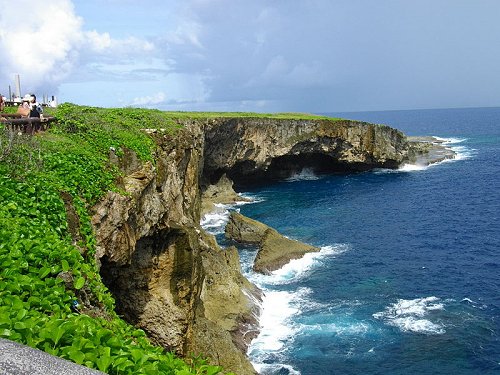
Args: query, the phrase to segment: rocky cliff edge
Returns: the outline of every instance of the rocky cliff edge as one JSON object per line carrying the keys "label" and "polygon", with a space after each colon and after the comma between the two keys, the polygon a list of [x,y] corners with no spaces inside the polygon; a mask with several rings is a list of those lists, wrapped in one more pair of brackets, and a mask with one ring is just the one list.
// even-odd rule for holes
{"label": "rocky cliff edge", "polygon": [[259,118],[208,118],[181,121],[184,128],[175,135],[169,135],[159,130],[147,129],[158,145],[154,162],[139,163],[133,154],[124,149],[123,156],[110,155],[110,161],[122,169],[125,176],[120,184],[124,194],[111,192],[95,207],[92,220],[98,243],[96,256],[104,282],[115,296],[118,313],[131,323],[145,330],[153,342],[184,356],[201,352],[214,362],[240,375],[256,373],[245,355],[248,344],[257,333],[259,290],[243,277],[240,270],[238,252],[233,248],[221,250],[213,237],[200,228],[201,194],[225,173],[238,184],[250,183],[261,180],[286,177],[304,168],[312,168],[317,172],[356,171],[379,167],[394,168],[409,159],[410,145],[402,133],[389,127],[344,120],[286,120]]}

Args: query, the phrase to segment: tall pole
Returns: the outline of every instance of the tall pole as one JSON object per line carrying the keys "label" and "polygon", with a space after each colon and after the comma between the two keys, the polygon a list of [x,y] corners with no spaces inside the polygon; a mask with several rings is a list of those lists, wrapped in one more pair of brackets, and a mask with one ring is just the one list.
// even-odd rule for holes
{"label": "tall pole", "polygon": [[20,78],[19,74],[15,74],[16,91],[16,95],[19,97],[21,97],[21,91]]}

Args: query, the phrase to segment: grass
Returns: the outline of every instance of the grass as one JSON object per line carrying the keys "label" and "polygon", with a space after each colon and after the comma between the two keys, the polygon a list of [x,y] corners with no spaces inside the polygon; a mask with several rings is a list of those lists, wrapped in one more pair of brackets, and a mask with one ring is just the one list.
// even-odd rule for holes
{"label": "grass", "polygon": [[180,112],[170,111],[168,112],[164,112],[166,116],[169,116],[174,119],[191,119],[193,118],[197,119],[214,118],[257,118],[280,119],[302,120],[319,119],[324,119],[335,120],[335,118],[307,113],[295,113],[291,112],[285,113],[264,113],[242,112]]}

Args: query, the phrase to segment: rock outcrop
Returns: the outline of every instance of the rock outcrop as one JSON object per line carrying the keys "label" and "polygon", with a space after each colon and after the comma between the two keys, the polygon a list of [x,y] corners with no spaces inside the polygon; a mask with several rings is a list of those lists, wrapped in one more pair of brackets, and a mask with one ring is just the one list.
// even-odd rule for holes
{"label": "rock outcrop", "polygon": [[254,261],[253,270],[260,273],[266,274],[278,269],[290,262],[291,260],[301,258],[307,253],[319,251],[321,249],[285,237],[273,229],[268,229],[264,234],[263,238],[259,245],[259,250]]}
{"label": "rock outcrop", "polygon": [[209,185],[203,189],[202,194],[202,201],[201,214],[203,215],[207,213],[215,210],[215,204],[233,204],[237,202],[246,202],[250,201],[250,200],[236,193],[233,188],[233,182],[225,174],[221,176],[218,182],[212,185]]}
{"label": "rock outcrop", "polygon": [[423,166],[441,162],[448,159],[453,159],[457,154],[451,149],[443,145],[444,141],[432,136],[427,137],[408,137],[408,141],[410,142],[410,154],[409,161],[414,164]]}
{"label": "rock outcrop", "polygon": [[293,259],[298,259],[307,253],[319,251],[321,249],[303,243],[298,241],[287,238],[279,233],[274,229],[264,224],[233,211],[231,212],[229,221],[225,229],[226,238],[227,237],[241,243],[258,244],[259,248],[256,257],[254,261],[253,270],[260,273],[267,274],[282,267]]}
{"label": "rock outcrop", "polygon": [[264,236],[264,234],[270,227],[260,222],[247,217],[233,210],[230,214],[228,222],[225,228],[225,236],[228,238],[240,243],[259,244]]}
{"label": "rock outcrop", "polygon": [[[209,186],[226,174],[236,183],[265,182],[267,178],[282,178],[309,166],[318,172],[355,171],[379,167],[395,168],[411,156],[409,143],[401,132],[387,127],[352,121],[308,120],[284,120],[257,118],[220,118],[200,120],[183,120],[184,129],[174,136],[152,130],[148,131],[158,144],[154,162],[141,163],[132,152],[125,150],[118,156],[110,154],[110,162],[121,168],[125,175],[120,186],[126,194],[111,192],[95,207],[92,220],[97,240],[96,260],[100,267],[103,280],[115,297],[118,313],[131,323],[143,329],[154,342],[181,355],[201,353],[210,357],[212,361],[240,375],[255,374],[254,370],[245,355],[246,347],[256,333],[259,291],[241,275],[236,249],[220,249],[214,239],[200,228],[201,190],[208,196],[214,192]],[[283,257],[284,249],[290,250],[291,244],[277,237],[272,230],[266,229],[262,238],[263,248],[261,256],[263,264],[256,268],[263,272],[279,266],[287,259],[307,250],[288,251]],[[268,248],[282,248],[270,255]],[[224,191],[228,184],[223,178]]]}
{"label": "rock outcrop", "polygon": [[325,119],[295,120],[256,118],[211,119],[205,129],[205,148],[204,177],[213,182],[225,173],[238,184],[261,182],[267,181],[272,178],[285,178],[306,168],[312,168],[316,173],[360,171],[375,168],[396,168],[408,158],[410,146],[402,132],[386,126],[347,120],[329,120]]}

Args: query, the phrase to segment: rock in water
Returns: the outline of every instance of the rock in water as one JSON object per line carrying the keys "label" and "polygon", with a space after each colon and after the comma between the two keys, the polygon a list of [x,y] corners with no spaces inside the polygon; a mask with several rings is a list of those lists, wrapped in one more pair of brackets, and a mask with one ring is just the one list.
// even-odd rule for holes
{"label": "rock in water", "polygon": [[265,233],[259,245],[259,250],[255,259],[253,267],[254,271],[265,274],[278,269],[288,263],[293,259],[298,259],[304,256],[306,253],[319,251],[321,249],[303,243],[298,241],[289,239],[280,234],[276,230],[269,228]]}
{"label": "rock in water", "polygon": [[208,185],[201,195],[202,203],[201,214],[203,215],[215,209],[214,204],[218,203],[223,204],[232,204],[236,202],[245,202],[250,201],[249,199],[241,196],[233,190],[233,182],[224,173],[217,183],[213,185]]}
{"label": "rock in water", "polygon": [[229,221],[225,229],[225,234],[227,238],[232,239],[240,243],[259,244],[264,236],[266,230],[270,229],[270,227],[262,223],[247,217],[237,212],[233,211],[230,215]]}
{"label": "rock in water", "polygon": [[262,223],[244,216],[236,212],[232,212],[228,223],[225,230],[226,237],[241,243],[259,244],[259,250],[255,259],[253,269],[257,272],[266,274],[280,268],[294,259],[300,258],[306,253],[319,251],[321,249],[303,243],[298,241],[289,239],[279,233],[274,229]]}
{"label": "rock in water", "polygon": [[410,146],[410,154],[411,156],[410,161],[418,165],[425,166],[441,162],[448,159],[452,159],[456,157],[456,152],[450,148],[443,145],[444,141],[432,136],[422,137],[413,136],[408,138]]}

